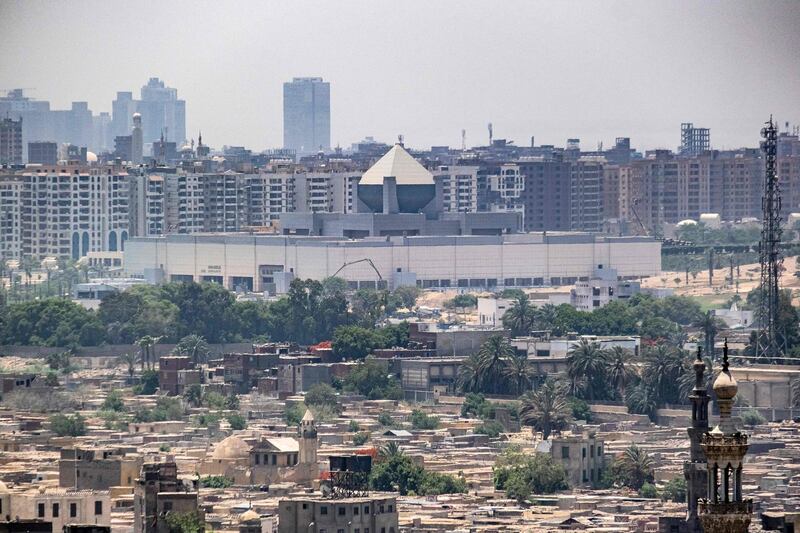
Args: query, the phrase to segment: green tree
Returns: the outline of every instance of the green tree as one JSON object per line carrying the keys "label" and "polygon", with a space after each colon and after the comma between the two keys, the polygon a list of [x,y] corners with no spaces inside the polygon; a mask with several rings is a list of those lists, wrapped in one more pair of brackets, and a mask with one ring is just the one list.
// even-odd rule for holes
{"label": "green tree", "polygon": [[230,424],[231,429],[237,431],[246,429],[247,425],[247,420],[240,414],[236,413],[228,416],[226,421]]}
{"label": "green tree", "polygon": [[625,402],[629,412],[633,414],[640,414],[647,415],[651,421],[655,421],[658,407],[658,399],[654,390],[644,383],[639,383],[634,387],[629,389],[626,393]]}
{"label": "green tree", "polygon": [[378,338],[373,330],[356,326],[340,326],[334,331],[332,343],[332,347],[333,355],[341,360],[352,359],[362,359],[378,346],[379,342]]}
{"label": "green tree", "polygon": [[352,438],[352,442],[354,446],[361,446],[365,444],[369,440],[370,436],[369,432],[359,432],[354,434]]}
{"label": "green tree", "polygon": [[140,383],[134,387],[134,393],[138,395],[150,395],[155,394],[159,386],[159,375],[157,371],[153,370],[145,370],[140,377]]}
{"label": "green tree", "polygon": [[120,391],[115,389],[109,392],[101,407],[102,410],[110,411],[121,412],[125,410],[124,402]]}
{"label": "green tree", "polygon": [[118,362],[126,367],[129,379],[133,379],[135,372],[135,367],[138,357],[135,353],[131,352],[124,353],[118,357]]}
{"label": "green tree", "polygon": [[614,346],[606,352],[608,364],[606,372],[608,382],[618,394],[620,398],[625,398],[626,386],[637,378],[637,373],[633,363],[633,354],[628,350],[620,346]]}
{"label": "green tree", "polygon": [[370,399],[387,399],[400,400],[403,396],[402,390],[398,381],[389,371],[385,362],[368,357],[353,368],[343,381],[343,388],[349,391],[356,392]]}
{"label": "green tree", "polygon": [[474,429],[474,433],[487,435],[490,438],[496,438],[505,431],[504,426],[495,420],[486,420],[483,422]]}
{"label": "green tree", "polygon": [[304,400],[306,405],[311,406],[327,406],[332,408],[337,411],[340,410],[340,406],[338,402],[338,396],[335,389],[329,385],[324,383],[319,383],[314,385],[306,392]]}
{"label": "green tree", "polygon": [[412,309],[415,305],[421,291],[415,286],[402,286],[397,288],[391,293],[390,300],[393,301],[393,306],[398,308],[402,307],[403,308]]}
{"label": "green tree", "polygon": [[615,461],[613,468],[617,477],[616,481],[621,484],[635,490],[640,490],[645,483],[653,483],[653,479],[654,464],[652,459],[646,451],[634,444],[624,451]]}
{"label": "green tree", "polygon": [[477,296],[470,294],[458,294],[452,299],[445,302],[445,307],[452,309],[464,308],[477,306]]}
{"label": "green tree", "polygon": [[511,385],[513,392],[517,394],[522,394],[532,387],[537,375],[537,372],[532,362],[524,355],[513,355],[507,358],[505,365],[502,372],[504,377],[508,379]]}
{"label": "green tree", "polygon": [[290,403],[286,403],[284,411],[284,418],[288,426],[293,427],[299,425],[305,413],[306,408],[304,404]]}
{"label": "green tree", "polygon": [[536,320],[536,310],[532,305],[527,294],[523,293],[516,296],[515,300],[510,309],[507,310],[502,319],[504,327],[511,331],[512,336],[522,336],[530,334]]}
{"label": "green tree", "polygon": [[654,499],[659,497],[658,491],[654,484],[648,483],[644,483],[638,492],[639,497],[646,498]]}
{"label": "green tree", "polygon": [[386,411],[382,411],[378,416],[377,420],[379,424],[385,427],[390,427],[394,425],[394,421],[390,413]]}
{"label": "green tree", "polygon": [[439,425],[439,421],[438,417],[430,415],[419,409],[414,409],[411,414],[410,418],[411,424],[413,429],[422,430],[430,430],[437,429]]}
{"label": "green tree", "polygon": [[85,419],[78,413],[71,416],[62,414],[59,413],[50,417],[49,421],[51,430],[58,436],[82,436],[86,434]]}
{"label": "green tree", "polygon": [[676,477],[667,482],[661,491],[661,498],[665,501],[671,501],[677,503],[685,503],[687,499],[687,485],[684,477]]}
{"label": "green tree", "polygon": [[766,423],[766,419],[764,417],[758,410],[752,408],[745,411],[740,414],[740,418],[743,424],[749,426],[753,426],[760,425]]}
{"label": "green tree", "polygon": [[608,384],[606,378],[606,374],[609,363],[608,352],[602,349],[599,343],[589,341],[585,339],[581,339],[578,344],[571,347],[566,358],[567,368],[567,374],[570,380],[587,379],[586,397],[589,401],[607,396]]}
{"label": "green tree", "polygon": [[481,383],[485,384],[484,389],[488,392],[498,393],[504,389],[503,371],[507,364],[508,359],[516,354],[514,349],[506,339],[499,335],[493,335],[486,340],[481,346],[478,353],[480,379]]}
{"label": "green tree", "polygon": [[208,475],[200,478],[200,486],[205,488],[209,488],[222,489],[231,487],[233,484],[233,480],[225,476],[217,475]]}
{"label": "green tree", "polygon": [[51,370],[59,371],[63,374],[67,374],[73,371],[74,367],[72,363],[72,355],[71,351],[67,350],[62,352],[48,354],[46,358],[46,362]]}
{"label": "green tree", "polygon": [[205,523],[198,513],[194,512],[179,513],[171,512],[166,513],[166,521],[169,528],[169,533],[202,533],[205,529]]}
{"label": "green tree", "polygon": [[532,493],[543,494],[551,493],[568,488],[566,474],[562,465],[554,460],[550,454],[525,454],[515,445],[505,450],[497,459],[494,467],[493,480],[495,488],[499,490],[505,490],[508,497],[516,499],[521,502],[527,499]]}
{"label": "green tree", "polygon": [[472,393],[468,393],[465,398],[461,410],[461,417],[476,417],[485,420],[490,419],[494,417],[494,408],[491,403],[487,401],[485,397],[481,394]]}
{"label": "green tree", "polygon": [[203,402],[203,393],[202,388],[200,384],[190,384],[184,391],[183,395],[188,404],[194,407],[200,407]]}
{"label": "green tree", "polygon": [[178,355],[189,356],[194,363],[203,363],[207,361],[210,350],[209,345],[201,335],[191,334],[182,338],[175,347],[174,353]]}
{"label": "green tree", "polygon": [[570,408],[567,402],[567,396],[563,386],[549,379],[535,391],[527,393],[520,398],[521,402],[520,417],[523,424],[532,426],[537,431],[541,431],[544,439],[548,438],[553,431],[559,431],[567,427],[570,417]]}
{"label": "green tree", "polygon": [[479,354],[471,354],[460,366],[458,372],[457,385],[460,391],[467,393],[471,392],[473,393],[482,392],[484,383],[484,378],[481,372],[481,358]]}

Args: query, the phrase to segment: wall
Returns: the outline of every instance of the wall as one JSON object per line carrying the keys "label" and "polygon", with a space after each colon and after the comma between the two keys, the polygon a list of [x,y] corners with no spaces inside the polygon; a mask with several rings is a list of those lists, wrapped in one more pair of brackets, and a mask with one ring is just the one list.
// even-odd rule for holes
{"label": "wall", "polygon": [[[140,353],[138,345],[124,345],[108,345],[93,347],[79,347],[74,354],[78,363],[84,366],[97,367],[99,362],[91,359],[114,358],[130,352]],[[26,358],[41,358],[51,354],[55,354],[65,351],[60,347],[20,346],[0,346],[0,356],[14,356]],[[211,356],[227,353],[252,353],[252,343],[226,343],[224,344],[209,344]],[[156,344],[155,353],[157,358],[171,354],[176,344]]]}

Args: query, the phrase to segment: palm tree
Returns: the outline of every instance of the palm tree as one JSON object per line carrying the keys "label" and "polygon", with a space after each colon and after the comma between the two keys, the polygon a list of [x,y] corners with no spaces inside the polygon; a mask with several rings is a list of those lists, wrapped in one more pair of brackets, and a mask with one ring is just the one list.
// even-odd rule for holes
{"label": "palm tree", "polygon": [[195,334],[191,334],[184,337],[179,341],[174,350],[174,353],[178,355],[189,355],[194,363],[206,362],[209,352],[209,346],[204,337]]}
{"label": "palm tree", "polygon": [[537,374],[536,370],[532,364],[528,359],[526,355],[520,356],[515,355],[507,358],[506,365],[503,369],[503,375],[510,380],[513,385],[516,394],[521,394],[530,388]]}
{"label": "palm tree", "polygon": [[532,426],[537,431],[541,431],[543,439],[547,439],[553,431],[559,431],[567,427],[571,414],[571,410],[567,402],[566,392],[562,386],[552,380],[548,379],[535,391],[527,393],[521,397],[520,419],[524,424]]}
{"label": "palm tree", "polygon": [[534,326],[536,330],[550,331],[555,329],[558,316],[558,311],[555,305],[548,303],[536,310]]}
{"label": "palm tree", "polygon": [[507,310],[503,317],[502,321],[505,328],[510,329],[513,336],[521,336],[529,334],[533,327],[536,316],[536,310],[530,303],[529,297],[524,293],[516,297],[516,298],[511,308]]}
{"label": "palm tree", "polygon": [[626,386],[636,377],[637,373],[633,365],[633,354],[628,350],[620,346],[613,346],[607,353],[608,362],[607,373],[607,377],[609,382],[618,393],[621,398],[625,399]]}
{"label": "palm tree", "polygon": [[668,345],[662,344],[653,349],[648,350],[645,355],[644,376],[644,383],[651,388],[659,403],[674,403],[679,401],[679,379],[684,373],[687,359],[682,351]]}
{"label": "palm tree", "polygon": [[599,396],[603,396],[607,385],[605,378],[608,361],[608,356],[606,351],[602,349],[599,343],[589,341],[585,339],[581,339],[578,344],[571,348],[566,359],[568,376],[572,380],[583,377],[587,379],[586,399],[592,400]]}
{"label": "palm tree", "polygon": [[794,407],[800,407],[800,378],[793,378],[790,383],[791,405]]}
{"label": "palm tree", "polygon": [[657,398],[653,390],[644,383],[640,383],[627,391],[625,401],[629,412],[633,414],[643,414],[648,416],[651,421],[655,421],[658,405]]}
{"label": "palm tree", "polygon": [[653,482],[654,462],[647,452],[633,443],[629,448],[627,448],[617,460],[620,469],[625,481],[625,485],[633,489],[638,490],[647,482]]}
{"label": "palm tree", "polygon": [[400,445],[397,441],[388,441],[382,446],[380,448],[378,452],[379,457],[383,460],[386,460],[403,455]]}
{"label": "palm tree", "polygon": [[459,373],[457,381],[458,388],[463,392],[479,392],[482,387],[482,383],[480,369],[480,356],[477,354],[473,354],[466,359],[459,368]]}
{"label": "palm tree", "polygon": [[133,378],[135,371],[135,364],[138,358],[136,354],[132,352],[128,352],[118,357],[119,362],[126,365],[128,374],[131,379]]}
{"label": "palm tree", "polygon": [[155,356],[155,347],[162,338],[163,337],[153,337],[149,335],[145,335],[135,342],[140,347],[142,355],[141,363],[143,372],[146,364],[148,371],[153,368]]}
{"label": "palm tree", "polygon": [[497,392],[503,389],[501,377],[502,375],[502,370],[505,366],[508,358],[512,357],[515,353],[514,349],[506,339],[499,335],[495,335],[488,338],[482,345],[478,353],[479,361],[479,372],[481,382],[488,385],[487,389],[492,392]]}

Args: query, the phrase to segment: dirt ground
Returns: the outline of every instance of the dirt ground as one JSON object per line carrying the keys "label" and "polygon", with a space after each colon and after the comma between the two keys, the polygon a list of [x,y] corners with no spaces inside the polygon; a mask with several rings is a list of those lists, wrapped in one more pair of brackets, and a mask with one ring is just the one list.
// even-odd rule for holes
{"label": "dirt ground", "polygon": [[[727,302],[737,291],[744,300],[750,291],[758,286],[760,281],[760,266],[756,263],[739,265],[738,272],[734,265],[734,283],[730,283],[730,267],[713,270],[713,282],[709,285],[708,270],[700,272],[695,275],[689,275],[687,285],[685,272],[664,272],[660,275],[642,279],[642,286],[650,288],[661,287],[669,287],[674,289],[676,295],[690,296],[698,299],[704,308],[717,307]],[[794,305],[800,304],[800,279],[794,275],[797,268],[798,256],[784,258],[780,281],[780,287],[792,290]],[[677,277],[681,280],[676,283]]]}

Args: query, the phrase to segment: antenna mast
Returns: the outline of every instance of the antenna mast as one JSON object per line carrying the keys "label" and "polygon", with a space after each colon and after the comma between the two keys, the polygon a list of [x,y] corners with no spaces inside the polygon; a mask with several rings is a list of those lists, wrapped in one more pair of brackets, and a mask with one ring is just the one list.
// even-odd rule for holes
{"label": "antenna mast", "polygon": [[779,305],[779,277],[782,264],[782,257],[779,247],[782,235],[781,222],[781,196],[776,169],[777,157],[777,127],[771,116],[769,121],[761,131],[764,141],[760,144],[765,158],[765,174],[764,193],[762,199],[762,228],[759,246],[760,266],[761,270],[758,315],[759,331],[758,331],[756,356],[775,360],[785,352],[785,342],[780,334],[778,321]]}

